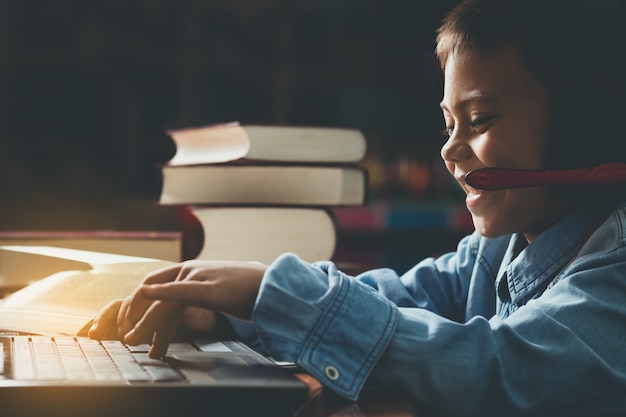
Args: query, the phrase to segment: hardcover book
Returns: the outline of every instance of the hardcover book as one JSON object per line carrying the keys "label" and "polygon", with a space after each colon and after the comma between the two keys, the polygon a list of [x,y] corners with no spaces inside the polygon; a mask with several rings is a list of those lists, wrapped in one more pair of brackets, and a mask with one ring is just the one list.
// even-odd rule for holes
{"label": "hardcover book", "polygon": [[365,138],[359,130],[343,128],[255,125],[242,125],[236,123],[231,123],[171,130],[168,133],[176,145],[176,153],[168,163],[170,165],[185,165],[229,162],[242,159],[269,161],[332,163],[350,163],[359,161],[365,154],[367,145]]}

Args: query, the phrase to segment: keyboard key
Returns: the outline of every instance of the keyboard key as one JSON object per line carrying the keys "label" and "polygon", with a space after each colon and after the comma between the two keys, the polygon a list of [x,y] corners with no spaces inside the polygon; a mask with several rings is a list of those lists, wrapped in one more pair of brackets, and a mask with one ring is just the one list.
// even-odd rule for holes
{"label": "keyboard key", "polygon": [[85,380],[143,382],[178,381],[186,379],[182,374],[170,367],[168,363],[161,360],[149,358],[145,347],[131,350],[125,345],[118,341],[99,341],[87,339],[68,337],[56,337],[35,336],[28,338],[15,338],[12,351],[13,359],[13,378],[28,380]]}

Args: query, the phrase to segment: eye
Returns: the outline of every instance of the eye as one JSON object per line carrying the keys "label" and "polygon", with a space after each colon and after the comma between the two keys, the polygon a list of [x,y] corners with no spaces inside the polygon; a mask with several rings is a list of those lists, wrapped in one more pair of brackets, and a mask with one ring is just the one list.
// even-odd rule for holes
{"label": "eye", "polygon": [[469,126],[469,127],[473,129],[477,129],[486,124],[494,118],[491,116],[483,116],[470,121]]}
{"label": "eye", "polygon": [[454,126],[447,126],[442,130],[442,134],[445,139],[448,139],[453,134],[454,130]]}

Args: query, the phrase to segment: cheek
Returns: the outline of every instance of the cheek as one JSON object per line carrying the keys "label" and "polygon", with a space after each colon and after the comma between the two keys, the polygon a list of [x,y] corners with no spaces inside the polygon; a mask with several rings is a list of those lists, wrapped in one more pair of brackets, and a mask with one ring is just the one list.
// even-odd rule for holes
{"label": "cheek", "polygon": [[497,129],[492,129],[471,141],[470,146],[475,157],[483,166],[492,166],[505,167],[510,161],[510,157],[511,149]]}
{"label": "cheek", "polygon": [[483,140],[476,144],[474,151],[477,156],[485,166],[495,166],[509,168],[538,169],[543,167],[542,163],[543,161],[545,132],[537,131],[533,129],[515,128],[508,128],[508,126],[503,126],[489,130],[488,134],[483,135]]}
{"label": "cheek", "polygon": [[551,132],[550,123],[550,111],[542,101],[533,106],[529,106],[525,110],[520,112],[519,117],[516,121],[517,131],[517,139],[515,142],[515,152],[519,154],[519,159],[523,166],[529,168],[540,169],[544,167],[544,161]]}

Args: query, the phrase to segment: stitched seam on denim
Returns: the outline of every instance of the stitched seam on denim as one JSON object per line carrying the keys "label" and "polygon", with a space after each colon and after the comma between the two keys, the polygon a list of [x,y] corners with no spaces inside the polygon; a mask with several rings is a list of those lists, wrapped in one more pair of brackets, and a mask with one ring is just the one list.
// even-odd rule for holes
{"label": "stitched seam on denim", "polygon": [[316,323],[314,327],[305,341],[305,346],[310,344],[315,348],[318,346],[324,332],[320,331],[323,325],[325,330],[329,327],[330,321],[326,319],[329,314],[334,314],[337,309],[339,308],[340,302],[337,302],[340,298],[342,302],[346,295],[344,289],[343,276],[336,292],[330,301],[331,308],[325,312],[322,312]]}
{"label": "stitched seam on denim", "polygon": [[[341,309],[345,300],[349,294],[350,285],[357,285],[349,281],[350,280],[341,273],[341,280],[338,291],[331,304],[331,308],[321,316],[310,337],[305,343],[307,345],[311,343],[311,349],[306,355],[307,359],[310,359],[313,352],[317,350],[327,330],[331,325],[337,312]],[[352,394],[355,388],[356,381],[361,380],[378,357],[386,345],[390,335],[396,327],[397,310],[389,306],[386,324],[390,319],[394,320],[394,326],[385,326],[385,330],[377,340],[364,362],[365,366],[361,367],[349,384],[341,384],[335,380],[336,387]]]}
{"label": "stitched seam on denim", "polygon": [[[618,244],[620,247],[625,245],[624,237],[624,233],[622,221],[622,216],[617,215],[617,213],[613,213],[613,217],[614,216],[616,220],[615,222],[617,226],[618,230],[618,240],[619,240]],[[624,208],[620,210],[624,215],[626,215],[626,208]]]}
{"label": "stitched seam on denim", "polygon": [[378,338],[376,343],[371,350],[365,361],[366,366],[361,367],[361,368],[357,374],[359,380],[368,374],[372,366],[386,346],[390,338],[391,333],[394,331],[397,323],[398,310],[389,305],[387,317],[384,323],[390,323],[390,319],[394,321],[392,326],[386,325],[384,333]]}
{"label": "stitched seam on denim", "polygon": [[341,304],[345,299],[347,292],[344,287],[345,287],[344,283],[346,278],[340,275],[340,281],[336,292],[330,301],[331,308],[325,312],[322,313],[306,340],[303,346],[310,346],[310,348],[304,352],[301,351],[299,356],[304,354],[303,361],[306,357],[306,361],[310,362],[312,354],[318,347],[324,334],[333,320],[327,318],[335,314]]}
{"label": "stitched seam on denim", "polygon": [[[538,277],[541,277],[549,270],[555,265],[560,264],[563,259],[567,260],[572,258],[580,249],[585,242],[580,242],[577,246],[573,247],[568,251],[558,258],[549,264],[542,270],[535,274],[535,279],[531,280],[527,280],[520,286],[517,279],[512,279],[508,281],[510,286],[512,283],[512,288],[515,293],[521,293],[526,291],[530,287],[536,287],[535,283],[536,284],[539,279]],[[512,265],[507,268],[507,273],[510,277],[514,277],[516,275],[511,273]],[[522,299],[525,297],[520,297],[518,298]],[[543,282],[543,279],[540,280]]]}

